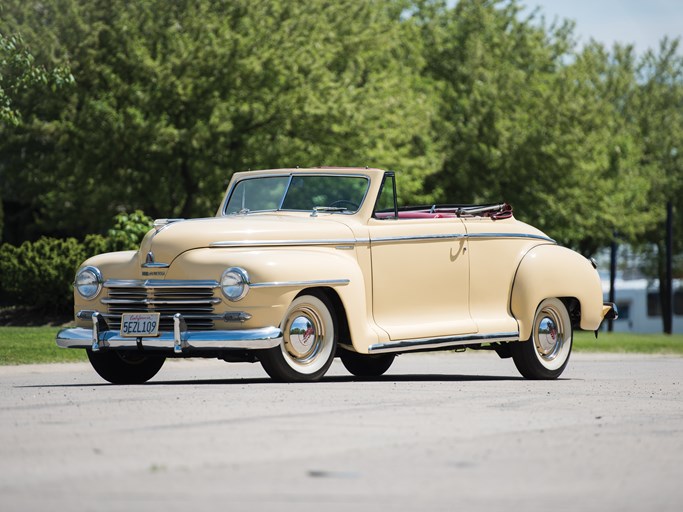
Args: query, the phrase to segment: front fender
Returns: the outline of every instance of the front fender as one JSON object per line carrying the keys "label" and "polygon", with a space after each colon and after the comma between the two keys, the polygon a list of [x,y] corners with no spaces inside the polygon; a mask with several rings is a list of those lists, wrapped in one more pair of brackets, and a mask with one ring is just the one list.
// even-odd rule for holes
{"label": "front fender", "polygon": [[525,340],[530,338],[535,310],[544,299],[553,297],[562,298],[575,298],[579,301],[581,308],[580,328],[587,330],[597,330],[603,318],[603,304],[600,278],[590,261],[572,250],[556,245],[539,245],[530,250],[521,261],[516,273],[512,290],[510,308],[519,325],[520,339]]}
{"label": "front fender", "polygon": [[221,307],[227,311],[245,311],[253,316],[243,325],[247,329],[280,324],[287,308],[298,294],[305,289],[324,287],[332,288],[339,296],[346,312],[351,336],[355,346],[361,340],[358,351],[380,339],[368,322],[368,304],[365,280],[354,251],[342,251],[334,248],[320,247],[305,248],[260,248],[256,249],[222,248],[195,249],[182,254],[172,263],[166,279],[209,279],[220,280],[222,274],[228,267],[241,267],[249,273],[250,291],[242,300],[233,303],[222,297]]}

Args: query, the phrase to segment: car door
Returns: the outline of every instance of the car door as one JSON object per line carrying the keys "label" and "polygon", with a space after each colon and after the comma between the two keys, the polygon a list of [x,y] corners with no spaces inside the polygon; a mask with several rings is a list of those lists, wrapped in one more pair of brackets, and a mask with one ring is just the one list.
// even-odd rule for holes
{"label": "car door", "polygon": [[377,219],[372,218],[368,224],[371,251],[373,316],[376,323],[387,332],[391,340],[407,340],[475,333],[478,329],[469,312],[469,255],[465,227],[460,219],[419,218]]}

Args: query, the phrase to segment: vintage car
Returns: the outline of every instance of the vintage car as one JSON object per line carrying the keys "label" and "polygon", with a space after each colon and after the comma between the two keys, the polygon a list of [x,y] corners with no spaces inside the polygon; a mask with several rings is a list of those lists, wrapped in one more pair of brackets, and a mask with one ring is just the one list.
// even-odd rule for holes
{"label": "vintage car", "polygon": [[60,331],[56,340],[59,347],[84,348],[97,374],[112,383],[142,383],[156,375],[167,357],[212,357],[231,362],[258,361],[272,378],[283,381],[313,381],[322,378],[337,355],[352,375],[375,378],[387,371],[398,353],[471,348],[495,350],[502,358],[512,357],[522,376],[533,379],[557,379],[569,362],[574,328],[596,331],[605,317],[616,317],[614,305],[603,304],[601,285],[594,262],[558,244],[542,232],[514,218],[509,204],[397,207],[395,172],[365,168],[299,168],[234,173],[216,217],[197,219],[160,219],[143,239],[139,250],[102,254],[85,261],[74,278],[76,327]]}

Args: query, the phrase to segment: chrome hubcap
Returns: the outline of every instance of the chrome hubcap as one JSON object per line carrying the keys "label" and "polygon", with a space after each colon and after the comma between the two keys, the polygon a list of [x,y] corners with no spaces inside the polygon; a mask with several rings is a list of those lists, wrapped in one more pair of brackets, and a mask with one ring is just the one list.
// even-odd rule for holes
{"label": "chrome hubcap", "polygon": [[285,327],[285,338],[284,343],[286,352],[296,362],[304,364],[314,359],[322,347],[325,334],[322,320],[313,308],[302,305],[291,313]]}
{"label": "chrome hubcap", "polygon": [[564,341],[564,330],[562,327],[561,321],[554,310],[548,309],[542,311],[535,338],[536,349],[541,357],[546,360],[552,360],[558,355],[562,348]]}

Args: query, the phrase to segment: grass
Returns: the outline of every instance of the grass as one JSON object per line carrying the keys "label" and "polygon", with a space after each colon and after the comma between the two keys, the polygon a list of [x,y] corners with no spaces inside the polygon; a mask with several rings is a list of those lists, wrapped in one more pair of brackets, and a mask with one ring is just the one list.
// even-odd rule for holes
{"label": "grass", "polygon": [[657,334],[613,333],[600,333],[597,340],[592,332],[582,332],[575,332],[574,349],[578,352],[595,352],[628,353],[683,355],[683,334],[675,334],[671,335]]}
{"label": "grass", "polygon": [[[61,349],[55,345],[55,337],[60,328],[54,327],[0,327],[0,365],[9,365],[87,361],[86,352],[80,349]],[[596,341],[593,333],[585,332],[575,332],[574,350],[578,352],[600,352],[683,355],[683,335],[643,334],[615,333],[601,333]]]}
{"label": "grass", "polygon": [[45,363],[87,361],[86,351],[82,350],[58,348],[55,342],[56,335],[60,328],[56,327],[0,327],[0,365],[11,365]]}

